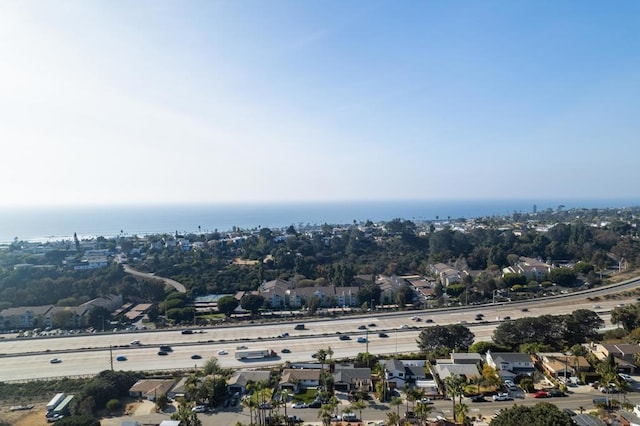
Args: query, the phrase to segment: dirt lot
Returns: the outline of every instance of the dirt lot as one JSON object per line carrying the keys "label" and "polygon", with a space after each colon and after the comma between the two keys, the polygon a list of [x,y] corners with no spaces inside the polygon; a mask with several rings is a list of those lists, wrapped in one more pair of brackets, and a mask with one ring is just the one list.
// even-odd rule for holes
{"label": "dirt lot", "polygon": [[[45,419],[46,409],[43,405],[47,403],[41,403],[30,410],[14,411],[9,410],[9,406],[1,407],[0,412],[0,417],[3,421],[7,422],[13,426],[45,426],[49,425]],[[125,415],[128,413],[133,414],[141,403],[136,401],[128,403],[123,411],[113,414],[120,416]]]}

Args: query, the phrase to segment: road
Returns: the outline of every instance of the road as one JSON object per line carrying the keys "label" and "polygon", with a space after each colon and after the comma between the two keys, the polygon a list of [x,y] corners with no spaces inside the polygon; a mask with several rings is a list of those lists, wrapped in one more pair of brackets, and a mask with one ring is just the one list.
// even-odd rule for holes
{"label": "road", "polygon": [[[332,347],[336,359],[353,356],[368,349],[371,354],[389,354],[417,351],[416,339],[421,328],[437,324],[443,325],[465,321],[478,340],[490,340],[494,329],[506,315],[514,319],[526,316],[569,313],[577,309],[592,309],[599,313],[610,328],[609,311],[620,303],[635,303],[636,299],[629,296],[624,299],[593,302],[581,297],[539,300],[525,304],[484,305],[466,309],[415,311],[386,314],[373,313],[362,316],[350,316],[342,318],[305,321],[306,330],[293,330],[294,323],[249,324],[201,329],[187,336],[175,330],[147,332],[110,333],[34,339],[16,338],[6,335],[0,341],[0,381],[10,381],[71,376],[92,375],[111,367],[112,358],[114,369],[142,371],[184,369],[203,366],[207,359],[215,355],[223,367],[235,368],[248,367],[252,368],[276,364],[287,360],[293,362],[307,362],[312,360],[311,355],[320,348]],[[250,349],[271,349],[278,352],[279,358],[254,361],[237,361],[233,355],[235,347],[243,344]],[[174,350],[166,356],[159,356],[157,352],[161,344],[170,344]],[[477,313],[483,313],[488,323],[481,324],[474,320]],[[339,340],[337,332],[349,334],[353,340],[345,341]],[[369,343],[356,343],[357,336],[368,337]],[[60,358],[63,362],[50,365],[49,360],[54,357]],[[118,355],[125,355],[128,360],[120,362],[115,360]],[[410,320],[415,314],[422,318],[421,323]],[[140,340],[141,346],[130,345],[131,340]],[[203,358],[195,361],[190,357],[196,353]],[[378,336],[378,332],[385,332],[389,337],[383,338]],[[229,351],[228,355],[216,355],[221,350]],[[279,353],[284,348],[290,349],[290,354]],[[276,338],[284,333],[290,333],[287,338]],[[369,330],[357,330],[362,325],[367,326]],[[404,323],[413,329],[402,329]],[[594,309],[596,302],[599,308]]]}
{"label": "road", "polygon": [[146,273],[138,271],[132,268],[126,264],[122,264],[124,272],[125,272],[143,279],[149,279],[158,281],[162,281],[166,284],[173,286],[178,292],[182,293],[186,293],[186,289],[184,285],[174,280],[169,278],[161,277],[157,276],[152,273]]}

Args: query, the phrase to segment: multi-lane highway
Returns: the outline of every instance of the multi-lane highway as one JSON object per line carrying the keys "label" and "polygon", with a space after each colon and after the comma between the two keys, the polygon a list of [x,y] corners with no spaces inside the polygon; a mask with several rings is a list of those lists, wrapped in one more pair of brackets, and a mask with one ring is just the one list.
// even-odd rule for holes
{"label": "multi-lane highway", "polygon": [[[109,368],[128,370],[163,370],[200,367],[212,356],[216,356],[223,367],[255,367],[287,361],[296,362],[312,360],[311,355],[319,349],[332,347],[334,358],[352,357],[365,350],[377,354],[390,354],[417,351],[416,338],[421,328],[434,325],[466,322],[478,340],[490,340],[494,329],[506,316],[516,319],[525,316],[569,313],[580,308],[598,311],[609,327],[609,311],[621,303],[636,303],[636,298],[630,296],[606,300],[602,296],[612,290],[598,290],[602,294],[590,293],[588,297],[601,297],[601,301],[588,300],[584,294],[574,294],[556,299],[541,299],[524,303],[485,305],[473,307],[391,313],[372,313],[361,316],[351,316],[329,319],[263,324],[249,324],[199,329],[193,334],[183,334],[178,330],[119,333],[105,333],[64,337],[28,339],[6,335],[0,342],[0,381],[26,380],[50,377],[92,375]],[[279,358],[254,361],[239,361],[234,358],[236,347],[242,345],[250,349],[272,349],[278,353]],[[171,345],[173,350],[164,356],[158,355],[159,345]],[[306,330],[293,330],[296,322],[305,323]],[[633,281],[624,285],[623,290],[639,285],[640,281]],[[483,313],[486,323],[480,323],[474,319],[478,313]],[[352,340],[340,340],[337,333],[350,334]],[[368,343],[357,343],[357,337],[368,337]],[[51,365],[50,358],[59,358],[62,362]],[[410,318],[416,314],[423,320],[418,323]],[[132,340],[139,340],[141,345],[131,345]],[[222,350],[228,351],[228,355],[217,355]],[[122,355],[126,357],[126,361],[115,360]],[[366,326],[369,330],[359,330],[359,326]],[[378,337],[381,332],[386,333],[388,337]],[[291,353],[280,353],[286,347]],[[202,359],[191,359],[196,353]],[[284,333],[289,333],[287,337],[277,338]]]}

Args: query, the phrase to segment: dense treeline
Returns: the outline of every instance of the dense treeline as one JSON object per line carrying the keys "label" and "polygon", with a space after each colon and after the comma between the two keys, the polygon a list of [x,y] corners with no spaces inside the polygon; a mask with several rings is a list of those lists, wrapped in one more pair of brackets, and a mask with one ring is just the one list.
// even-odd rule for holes
{"label": "dense treeline", "polygon": [[[516,262],[521,255],[556,262],[578,262],[573,270],[563,268],[553,272],[552,281],[571,286],[581,274],[589,284],[597,283],[600,272],[620,263],[632,268],[640,266],[640,242],[638,238],[637,209],[608,210],[545,211],[534,216],[515,213],[511,218],[486,218],[473,221],[452,220],[417,225],[411,221],[398,219],[377,225],[370,222],[337,227],[326,225],[309,233],[290,227],[283,232],[266,228],[251,232],[238,229],[228,233],[191,234],[183,236],[192,243],[200,242],[201,248],[186,251],[163,243],[176,239],[177,235],[156,235],[145,238],[98,239],[98,247],[115,250],[119,247],[126,254],[135,253],[135,267],[180,281],[187,286],[190,295],[231,293],[240,290],[255,290],[261,282],[280,278],[292,281],[299,287],[330,283],[339,286],[371,284],[371,279],[356,281],[357,276],[416,274],[429,275],[429,264],[444,262],[459,268],[485,271],[475,278],[447,287],[449,297],[466,297],[468,302],[486,300],[494,290],[518,286],[532,292],[541,291],[541,287],[527,282],[522,276],[501,278],[500,269]],[[0,252],[0,309],[13,306],[53,304],[74,305],[110,293],[122,294],[127,301],[162,301],[165,297],[164,286],[156,282],[142,281],[125,274],[119,264],[92,271],[74,271],[61,263],[70,256],[80,256],[73,244],[37,256],[21,251],[17,240],[9,249]],[[15,268],[17,264],[46,265],[40,268]],[[535,229],[545,226],[550,227],[546,233]],[[446,290],[438,288],[438,295]]]}

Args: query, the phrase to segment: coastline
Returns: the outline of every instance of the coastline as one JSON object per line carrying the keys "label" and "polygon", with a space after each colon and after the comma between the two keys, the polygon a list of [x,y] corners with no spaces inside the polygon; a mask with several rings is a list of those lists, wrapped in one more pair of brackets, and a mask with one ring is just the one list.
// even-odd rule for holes
{"label": "coastline", "polygon": [[389,221],[397,218],[416,222],[464,218],[469,219],[481,217],[504,217],[515,213],[531,213],[535,207],[539,211],[561,207],[567,209],[622,208],[640,205],[640,199],[548,200],[515,200],[428,200],[286,203],[203,204],[131,206],[23,207],[5,208],[0,212],[0,244],[9,243],[15,239],[36,242],[71,240],[75,232],[80,239],[102,236],[108,238],[123,236],[175,233],[226,232],[234,228],[253,229],[264,227],[280,229],[293,225],[297,227],[329,225],[341,225],[370,220],[374,222]]}

